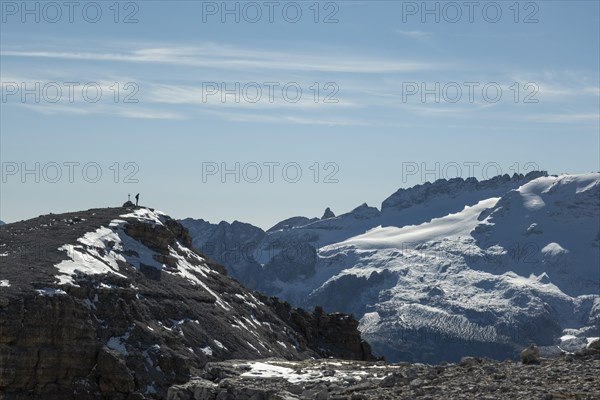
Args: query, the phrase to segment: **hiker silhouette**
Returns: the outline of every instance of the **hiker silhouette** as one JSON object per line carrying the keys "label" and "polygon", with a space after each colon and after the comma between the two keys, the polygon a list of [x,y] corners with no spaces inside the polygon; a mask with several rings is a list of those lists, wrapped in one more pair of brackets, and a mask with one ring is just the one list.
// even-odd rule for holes
{"label": "hiker silhouette", "polygon": [[136,200],[136,206],[138,206],[139,198],[139,194],[140,193],[136,194],[135,198]]}

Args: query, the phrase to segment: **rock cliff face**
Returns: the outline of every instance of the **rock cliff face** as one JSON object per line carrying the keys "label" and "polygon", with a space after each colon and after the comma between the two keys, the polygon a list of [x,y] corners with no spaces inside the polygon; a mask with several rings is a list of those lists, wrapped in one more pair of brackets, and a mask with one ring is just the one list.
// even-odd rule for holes
{"label": "rock cliff face", "polygon": [[178,222],[157,211],[141,208],[112,208],[57,215],[49,215],[1,227],[0,235],[0,399],[127,399],[164,398],[170,385],[185,383],[210,361],[272,357],[294,360],[325,356],[366,360],[373,359],[369,346],[359,338],[356,319],[341,315],[310,314],[248,290],[225,274],[225,269],[191,248],[191,236]]}
{"label": "rock cliff face", "polygon": [[295,309],[287,303],[281,303],[277,298],[261,296],[261,300],[274,309],[278,316],[296,331],[301,333],[302,337],[306,339],[309,347],[318,351],[323,356],[355,360],[373,361],[377,359],[372,355],[370,344],[361,339],[358,329],[358,321],[352,316],[340,313],[332,314],[326,314],[321,307],[316,307],[312,314],[300,309]]}

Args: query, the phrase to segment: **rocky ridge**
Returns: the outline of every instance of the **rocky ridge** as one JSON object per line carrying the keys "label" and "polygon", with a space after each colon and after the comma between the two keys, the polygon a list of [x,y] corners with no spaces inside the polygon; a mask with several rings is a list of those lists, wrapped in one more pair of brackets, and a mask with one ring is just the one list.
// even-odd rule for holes
{"label": "rocky ridge", "polygon": [[250,291],[226,275],[225,268],[193,249],[188,232],[178,222],[155,210],[140,207],[99,209],[56,215],[48,215],[0,227],[0,399],[5,400],[28,398],[49,400],[78,399],[164,399],[169,386],[186,382],[210,361],[274,357],[293,360],[331,356],[355,359],[373,359],[369,345],[360,339],[356,319],[340,314],[326,315],[318,310],[312,313],[292,308],[289,304]]}

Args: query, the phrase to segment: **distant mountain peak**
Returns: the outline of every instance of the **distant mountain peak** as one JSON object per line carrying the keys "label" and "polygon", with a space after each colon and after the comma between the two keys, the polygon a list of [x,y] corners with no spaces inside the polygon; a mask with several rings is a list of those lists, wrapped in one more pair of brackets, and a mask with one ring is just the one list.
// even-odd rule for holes
{"label": "distant mountain peak", "polygon": [[319,220],[318,218],[309,218],[302,216],[297,216],[289,218],[279,222],[265,232],[269,233],[280,230],[286,230],[306,225]]}
{"label": "distant mountain peak", "polygon": [[407,208],[415,204],[422,203],[436,197],[443,196],[453,197],[467,193],[467,192],[498,189],[502,191],[508,186],[515,188],[525,183],[538,178],[548,176],[547,171],[531,171],[525,175],[516,173],[511,176],[507,174],[495,176],[488,179],[479,181],[476,177],[471,177],[464,179],[460,177],[448,179],[439,179],[433,182],[427,182],[407,188],[400,188],[393,194],[383,201],[381,208],[383,212],[392,208],[397,209]]}
{"label": "distant mountain peak", "polygon": [[334,218],[335,216],[335,215],[331,210],[328,206],[324,212],[323,216],[320,218],[323,219]]}
{"label": "distant mountain peak", "polygon": [[380,211],[376,207],[372,207],[367,204],[368,203],[364,203],[352,210],[350,213],[354,218],[359,219],[368,219],[376,217],[380,215]]}

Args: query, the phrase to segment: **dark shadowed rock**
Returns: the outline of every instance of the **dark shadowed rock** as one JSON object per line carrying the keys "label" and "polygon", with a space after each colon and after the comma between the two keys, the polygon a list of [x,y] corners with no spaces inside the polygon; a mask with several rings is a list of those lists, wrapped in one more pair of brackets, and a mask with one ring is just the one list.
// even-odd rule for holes
{"label": "dark shadowed rock", "polygon": [[328,206],[325,211],[322,217],[320,218],[323,219],[334,218],[335,216],[335,215]]}

